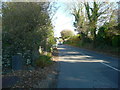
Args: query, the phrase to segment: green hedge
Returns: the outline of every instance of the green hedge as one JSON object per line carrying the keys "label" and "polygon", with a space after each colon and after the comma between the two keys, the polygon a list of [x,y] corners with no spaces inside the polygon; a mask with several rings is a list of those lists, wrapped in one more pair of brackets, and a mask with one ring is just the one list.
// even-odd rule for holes
{"label": "green hedge", "polygon": [[120,35],[115,35],[117,36],[113,36],[112,39],[112,46],[116,47],[120,47]]}

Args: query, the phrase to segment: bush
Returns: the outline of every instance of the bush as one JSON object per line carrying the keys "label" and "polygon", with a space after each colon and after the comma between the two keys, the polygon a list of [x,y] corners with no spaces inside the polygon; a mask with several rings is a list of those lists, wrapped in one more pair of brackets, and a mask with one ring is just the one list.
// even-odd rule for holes
{"label": "bush", "polygon": [[106,43],[105,38],[101,37],[102,36],[97,36],[96,41],[96,45],[100,45],[98,46],[103,45],[103,47]]}
{"label": "bush", "polygon": [[43,68],[52,64],[53,63],[50,56],[43,55],[39,55],[41,56],[36,60],[35,65],[36,63],[36,66]]}
{"label": "bush", "polygon": [[84,39],[85,44],[86,43],[91,43],[92,41],[90,38],[86,37]]}
{"label": "bush", "polygon": [[52,56],[52,53],[48,52],[47,51],[47,56],[50,57]]}
{"label": "bush", "polygon": [[120,35],[115,35],[117,36],[113,36],[112,41],[112,46],[116,47],[120,47]]}

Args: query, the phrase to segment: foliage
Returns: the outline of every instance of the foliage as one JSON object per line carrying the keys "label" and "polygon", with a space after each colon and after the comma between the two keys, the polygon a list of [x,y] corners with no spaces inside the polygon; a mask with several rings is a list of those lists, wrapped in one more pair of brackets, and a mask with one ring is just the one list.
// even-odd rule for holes
{"label": "foliage", "polygon": [[75,46],[80,44],[78,44],[80,41],[79,35],[77,35],[75,36],[70,37],[67,41],[64,42],[64,44],[69,44]]}
{"label": "foliage", "polygon": [[75,29],[76,27],[76,32],[77,30],[80,34],[81,32],[87,34],[88,33],[87,30],[88,32],[87,27],[88,22],[85,20],[87,19],[84,14],[84,5],[81,1],[81,3],[78,3],[76,7],[73,8],[72,14],[75,18],[74,24],[73,22]]}
{"label": "foliage", "polygon": [[112,45],[115,47],[119,47],[120,45],[120,35],[115,35],[117,36],[113,36],[112,39]]}
{"label": "foliage", "polygon": [[74,35],[73,31],[69,30],[63,30],[62,32],[61,30],[61,35],[63,39],[66,39]]}
{"label": "foliage", "polygon": [[[89,2],[79,3],[78,1],[78,5],[75,6],[72,12],[72,16],[73,14],[75,18],[75,22],[73,23],[80,35],[80,39],[79,44],[80,46],[84,46],[88,44],[87,43],[91,44],[92,43],[93,48],[101,47],[102,49],[101,45],[102,46],[104,47],[105,45],[109,47],[111,47],[112,45],[112,47],[116,46],[115,44],[119,45],[117,44],[118,42],[116,38],[115,40],[116,35],[118,35],[120,34],[119,29],[119,24],[117,22],[117,10],[115,8],[116,3],[115,5],[115,3],[99,2],[94,0],[94,2]],[[112,44],[115,43],[114,45]]]}
{"label": "foliage", "polygon": [[9,60],[10,62],[11,57],[16,54],[19,53],[21,53],[25,59],[25,60],[28,59],[24,57],[28,57],[32,60],[31,61],[36,58],[35,57],[33,54],[35,54],[35,52],[38,52],[38,47],[41,46],[42,46],[43,50],[49,49],[52,45],[54,42],[54,40],[52,28],[51,21],[47,12],[47,7],[49,3],[42,2],[38,3],[32,2],[4,2],[2,5],[2,18],[3,30],[2,35],[3,43],[2,41],[3,47],[3,63]]}
{"label": "foliage", "polygon": [[50,56],[44,55],[40,55],[40,57],[36,60],[35,65],[36,63],[36,66],[43,68],[52,64],[53,63]]}
{"label": "foliage", "polygon": [[[78,46],[79,48],[80,46],[84,46],[84,45],[89,44],[92,42],[91,39],[87,37],[84,37],[84,39],[80,33],[79,35],[75,35],[76,36],[70,37],[68,40],[64,42],[64,44],[69,44],[69,45]],[[84,40],[84,42],[82,40]],[[83,39],[82,39],[83,38]]]}

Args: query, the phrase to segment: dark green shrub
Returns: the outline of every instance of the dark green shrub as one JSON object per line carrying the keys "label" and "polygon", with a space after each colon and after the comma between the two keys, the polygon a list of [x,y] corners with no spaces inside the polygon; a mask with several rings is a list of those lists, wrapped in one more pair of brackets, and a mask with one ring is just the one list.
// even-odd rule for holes
{"label": "dark green shrub", "polygon": [[112,46],[112,36],[106,36],[105,41],[106,45],[111,46]]}
{"label": "dark green shrub", "polygon": [[[105,29],[107,29],[103,26],[99,28],[98,33],[96,39],[96,45],[102,45],[104,46],[106,43],[106,34]],[[100,47],[101,47],[102,46],[100,46]]]}
{"label": "dark green shrub", "polygon": [[112,39],[112,46],[116,47],[120,47],[120,35],[115,35],[117,36],[113,36]]}
{"label": "dark green shrub", "polygon": [[102,36],[97,36],[96,40],[96,44],[99,45],[104,45],[105,43],[105,38],[101,37]]}
{"label": "dark green shrub", "polygon": [[91,43],[92,41],[90,38],[86,37],[84,39],[85,44],[86,43]]}

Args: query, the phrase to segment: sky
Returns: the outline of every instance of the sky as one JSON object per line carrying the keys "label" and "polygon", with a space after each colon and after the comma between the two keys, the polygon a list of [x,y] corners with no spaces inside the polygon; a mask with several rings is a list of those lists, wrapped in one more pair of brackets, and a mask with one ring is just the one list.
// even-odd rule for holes
{"label": "sky", "polygon": [[70,30],[74,31],[74,27],[73,24],[74,20],[75,20],[73,15],[71,14],[70,13],[68,8],[69,8],[67,4],[68,3],[63,2],[59,2],[55,5],[59,7],[52,21],[52,23],[54,26],[54,36],[56,37],[60,37],[61,36],[60,33],[62,30],[67,30],[65,29]]}

